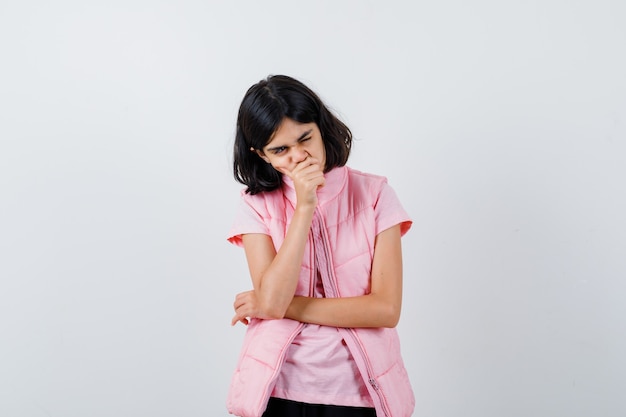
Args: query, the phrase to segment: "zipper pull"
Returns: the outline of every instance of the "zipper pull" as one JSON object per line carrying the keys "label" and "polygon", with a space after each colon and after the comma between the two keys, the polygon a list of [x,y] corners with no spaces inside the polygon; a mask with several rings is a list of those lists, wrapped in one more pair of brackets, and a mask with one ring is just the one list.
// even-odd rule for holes
{"label": "zipper pull", "polygon": [[374,378],[370,378],[369,381],[373,388],[377,391],[379,390],[379,386],[377,382]]}

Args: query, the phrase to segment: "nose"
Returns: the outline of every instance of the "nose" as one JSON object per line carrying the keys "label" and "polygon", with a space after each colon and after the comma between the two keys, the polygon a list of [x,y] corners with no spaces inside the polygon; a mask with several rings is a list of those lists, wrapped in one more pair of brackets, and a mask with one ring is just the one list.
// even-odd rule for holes
{"label": "nose", "polygon": [[294,162],[298,163],[304,161],[309,155],[309,154],[306,149],[303,148],[303,147],[297,146],[293,148],[293,156]]}

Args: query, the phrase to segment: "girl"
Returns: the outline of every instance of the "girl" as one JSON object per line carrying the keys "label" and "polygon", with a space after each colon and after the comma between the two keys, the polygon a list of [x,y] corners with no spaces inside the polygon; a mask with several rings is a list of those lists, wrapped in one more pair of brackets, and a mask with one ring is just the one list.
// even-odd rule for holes
{"label": "girl", "polygon": [[228,412],[243,417],[308,416],[332,417],[341,416],[409,417],[413,411],[414,397],[401,356],[396,326],[400,315],[402,292],[402,268],[401,237],[411,226],[411,221],[384,177],[363,173],[345,166],[351,149],[352,137],[350,130],[330,112],[317,95],[302,83],[288,76],[271,76],[249,88],[239,109],[234,150],[234,176],[247,187],[242,194],[242,202],[228,240],[244,248],[254,289],[235,296],[233,325],[240,322],[248,326],[241,353],[228,396]]}

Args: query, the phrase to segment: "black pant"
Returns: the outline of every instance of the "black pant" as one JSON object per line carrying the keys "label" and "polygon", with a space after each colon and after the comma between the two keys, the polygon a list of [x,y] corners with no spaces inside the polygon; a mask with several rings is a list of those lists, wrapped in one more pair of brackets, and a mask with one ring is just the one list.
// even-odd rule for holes
{"label": "black pant", "polygon": [[326,405],[310,404],[271,397],[263,417],[376,417],[375,408],[342,406]]}

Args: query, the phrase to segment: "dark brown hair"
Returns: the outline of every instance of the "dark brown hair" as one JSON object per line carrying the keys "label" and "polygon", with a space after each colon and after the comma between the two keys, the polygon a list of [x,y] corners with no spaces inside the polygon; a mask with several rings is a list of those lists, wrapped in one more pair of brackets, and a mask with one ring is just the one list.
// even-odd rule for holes
{"label": "dark brown hair", "polygon": [[336,167],[345,165],[349,156],[352,142],[352,134],[348,127],[332,114],[317,95],[300,81],[284,75],[273,75],[254,85],[246,92],[239,109],[235,141],[233,165],[235,180],[247,186],[246,192],[252,194],[276,189],[282,185],[282,175],[250,149],[263,149],[269,141],[284,119],[288,118],[300,123],[308,123],[315,122],[320,130],[325,149],[325,173]]}

